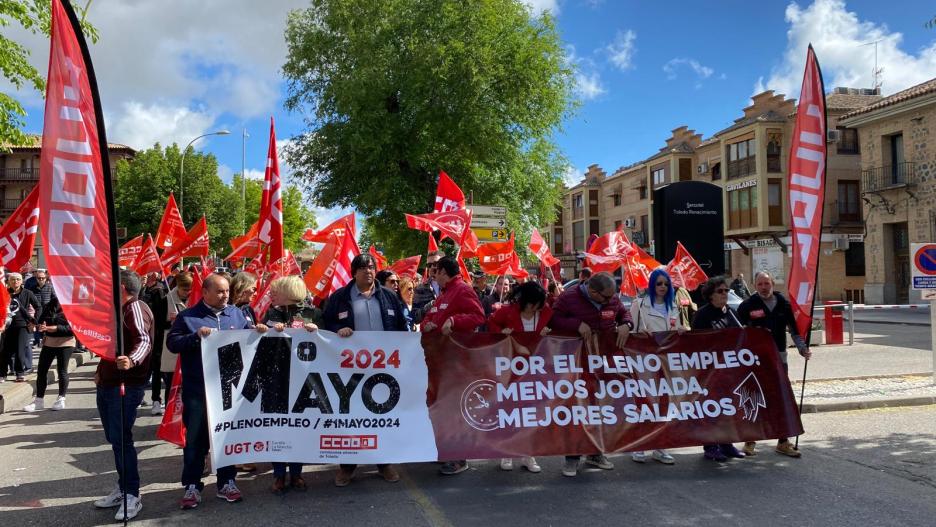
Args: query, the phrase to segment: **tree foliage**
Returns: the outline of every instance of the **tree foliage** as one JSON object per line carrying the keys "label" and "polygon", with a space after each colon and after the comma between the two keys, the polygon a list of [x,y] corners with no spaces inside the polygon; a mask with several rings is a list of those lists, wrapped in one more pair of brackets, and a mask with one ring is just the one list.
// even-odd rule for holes
{"label": "tree foliage", "polygon": [[287,109],[303,113],[307,130],[296,139],[286,156],[315,202],[324,207],[354,207],[369,219],[366,232],[393,258],[425,252],[427,234],[406,229],[403,213],[424,213],[432,210],[438,170],[445,170],[476,203],[508,206],[509,226],[525,239],[532,226],[547,222],[558,200],[564,161],[550,138],[571,110],[572,78],[553,20],[547,13],[537,18],[518,0],[312,0],[310,8],[290,13],[286,31],[288,55],[284,70],[288,85]]}
{"label": "tree foliage", "polygon": [[[185,157],[183,185],[184,193],[179,195],[181,151],[176,144],[163,148],[157,143],[154,147],[140,152],[130,161],[121,160],[117,163],[115,181],[115,203],[118,225],[127,228],[128,237],[149,233],[155,236],[170,192],[174,192],[181,209],[185,225],[190,229],[204,213],[207,221],[212,250],[222,257],[230,252],[229,239],[243,233],[245,211],[242,198],[240,174],[235,176],[231,185],[226,185],[217,174],[218,164],[214,156],[190,149]],[[287,186],[283,195],[284,217],[284,242],[287,248],[297,252],[305,246],[300,237],[306,228],[314,225],[314,215],[303,203],[301,193],[295,188]],[[262,190],[260,181],[247,179],[246,192],[247,202],[246,227],[257,221]]]}
{"label": "tree foliage", "polygon": [[[45,80],[42,74],[29,63],[29,50],[0,32],[0,73],[18,90],[26,86],[31,86],[44,96]],[[5,28],[15,24],[34,34],[49,35],[51,27],[51,0],[0,0],[0,28]],[[26,137],[22,130],[26,113],[21,104],[13,97],[5,93],[0,93],[0,150],[6,145],[24,144]],[[96,29],[84,20],[91,1],[82,7],[76,5],[75,9],[81,23],[83,32],[93,42],[97,42],[98,37]]]}

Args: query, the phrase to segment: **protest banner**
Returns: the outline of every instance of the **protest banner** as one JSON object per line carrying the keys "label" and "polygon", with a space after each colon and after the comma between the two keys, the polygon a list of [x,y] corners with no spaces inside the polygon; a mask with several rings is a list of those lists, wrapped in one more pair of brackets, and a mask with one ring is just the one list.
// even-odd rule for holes
{"label": "protest banner", "polygon": [[542,456],[601,452],[623,452],[794,436],[803,431],[788,380],[784,376],[770,334],[758,328],[631,336],[624,351],[615,348],[613,335],[599,335],[588,354],[581,338],[542,336],[531,333],[500,334],[476,333],[450,336],[398,332],[357,332],[345,339],[325,331],[289,330],[262,335],[250,330],[218,332],[203,340],[203,361],[215,466],[264,461],[323,463],[394,463],[452,459]]}

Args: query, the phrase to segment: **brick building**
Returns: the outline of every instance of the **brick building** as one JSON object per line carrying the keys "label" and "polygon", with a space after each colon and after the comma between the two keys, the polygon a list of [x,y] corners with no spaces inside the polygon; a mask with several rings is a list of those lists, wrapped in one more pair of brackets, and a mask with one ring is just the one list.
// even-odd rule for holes
{"label": "brick building", "polygon": [[910,243],[936,242],[936,128],[936,78],[842,115],[841,124],[857,131],[861,152],[862,184],[862,207],[866,230],[865,250],[866,258],[865,298],[870,303],[902,303],[919,301],[921,295],[910,288]]}
{"label": "brick building", "polygon": [[[581,182],[566,191],[555,223],[540,230],[550,235],[550,244],[569,277],[578,269],[575,254],[583,250],[589,236],[622,228],[632,240],[653,253],[652,189],[674,182],[696,180],[715,184],[723,188],[725,233],[725,267],[733,274],[743,273],[749,279],[755,270],[770,269],[782,286],[789,271],[791,239],[787,194],[787,165],[796,112],[795,100],[769,90],[752,97],[752,103],[733,124],[706,139],[686,126],[674,129],[662,148],[647,158],[608,175],[597,165],[590,166]],[[838,123],[843,114],[883,101],[876,91],[839,88],[827,95],[829,153],[817,299],[824,300],[864,300],[865,256],[860,186],[862,165],[857,132]]]}

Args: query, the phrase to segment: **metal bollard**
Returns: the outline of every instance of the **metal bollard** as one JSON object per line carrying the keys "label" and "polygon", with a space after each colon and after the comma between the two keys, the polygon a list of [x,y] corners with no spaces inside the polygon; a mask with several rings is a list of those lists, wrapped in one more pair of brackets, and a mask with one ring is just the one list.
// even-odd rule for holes
{"label": "metal bollard", "polygon": [[848,305],[848,314],[849,336],[849,346],[852,346],[854,343],[854,302],[849,300]]}

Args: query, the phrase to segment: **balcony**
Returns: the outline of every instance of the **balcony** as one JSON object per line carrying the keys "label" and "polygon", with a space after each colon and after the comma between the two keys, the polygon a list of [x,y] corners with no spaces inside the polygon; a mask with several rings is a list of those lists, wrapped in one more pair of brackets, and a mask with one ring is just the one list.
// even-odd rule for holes
{"label": "balcony", "polygon": [[11,199],[8,198],[0,200],[0,215],[5,217],[12,213],[22,203],[23,199]]}
{"label": "balcony", "polygon": [[910,162],[901,163],[871,168],[862,171],[862,188],[865,193],[911,186],[916,183],[914,163]]}
{"label": "balcony", "polygon": [[32,182],[39,180],[39,168],[0,168],[0,183]]}

